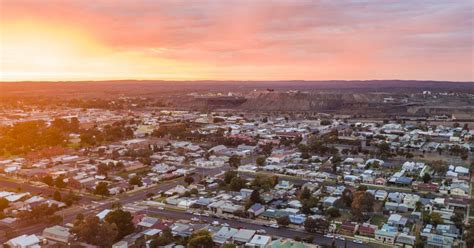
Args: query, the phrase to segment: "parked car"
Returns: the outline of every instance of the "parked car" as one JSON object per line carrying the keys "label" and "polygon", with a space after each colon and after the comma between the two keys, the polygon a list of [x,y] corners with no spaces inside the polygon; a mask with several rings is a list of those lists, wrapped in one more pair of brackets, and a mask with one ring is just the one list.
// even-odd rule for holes
{"label": "parked car", "polygon": [[356,239],[352,241],[355,243],[359,244],[363,244],[365,243],[361,240]]}
{"label": "parked car", "polygon": [[255,232],[258,234],[266,234],[266,230],[262,229],[260,229]]}
{"label": "parked car", "polygon": [[218,221],[214,221],[213,220],[212,225],[216,225],[214,226],[219,225],[219,222]]}
{"label": "parked car", "polygon": [[278,229],[279,227],[279,225],[277,224],[271,224],[270,227]]}

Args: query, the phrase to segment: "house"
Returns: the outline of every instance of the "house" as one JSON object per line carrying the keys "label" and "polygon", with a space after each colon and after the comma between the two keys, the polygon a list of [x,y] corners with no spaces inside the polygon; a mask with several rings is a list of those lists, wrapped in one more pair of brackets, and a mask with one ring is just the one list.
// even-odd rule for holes
{"label": "house", "polygon": [[262,204],[258,203],[254,203],[247,211],[247,212],[250,216],[251,217],[256,217],[263,213],[265,211],[265,207]]}
{"label": "house", "polygon": [[280,190],[288,190],[292,189],[294,185],[288,181],[286,180],[281,180],[275,187],[275,189]]}
{"label": "house", "polygon": [[128,242],[124,241],[120,241],[112,245],[112,248],[128,248]]}
{"label": "house", "polygon": [[9,240],[5,243],[5,244],[12,248],[27,248],[40,247],[40,239],[35,235],[27,235],[25,234]]}
{"label": "house", "polygon": [[408,219],[400,215],[396,214],[391,214],[387,221],[387,224],[393,227],[395,227],[399,230],[404,228],[406,225],[408,221]]}
{"label": "house", "polygon": [[432,248],[440,248],[453,247],[454,239],[451,237],[441,236],[443,235],[429,234],[426,240],[425,247]]}
{"label": "house", "polygon": [[154,226],[159,220],[159,219],[152,217],[144,216],[138,224],[137,222],[137,228],[140,230],[145,230]]}
{"label": "house", "polygon": [[43,231],[42,236],[47,239],[67,244],[71,235],[68,228],[56,225],[48,228],[45,228]]}
{"label": "house", "polygon": [[358,224],[353,222],[348,221],[344,221],[346,222],[343,222],[339,230],[339,234],[340,233],[344,235],[353,236],[356,232],[358,228]]}
{"label": "house", "polygon": [[251,189],[248,189],[244,188],[240,190],[240,193],[243,198],[246,198],[250,197],[250,196],[253,192],[255,190]]}
{"label": "house", "polygon": [[394,244],[398,233],[397,228],[395,227],[390,226],[386,224],[384,224],[380,230],[375,231],[375,239],[381,242],[390,244]]}
{"label": "house", "polygon": [[234,243],[242,245],[247,243],[251,241],[256,232],[255,230],[245,229],[240,229],[235,235],[234,233],[232,240],[233,238]]}
{"label": "house", "polygon": [[220,229],[214,234],[212,238],[214,242],[220,245],[222,245],[232,239],[232,238],[238,231],[239,230],[234,228],[228,227],[223,227]]}
{"label": "house", "polygon": [[338,199],[338,198],[330,196],[331,197],[326,197],[323,201],[323,206],[326,207],[330,207],[334,206],[334,204]]}
{"label": "house", "polygon": [[374,235],[377,229],[378,229],[376,225],[372,225],[368,223],[364,223],[360,225],[359,224],[358,233],[359,231],[359,235],[369,237],[374,237]]}
{"label": "house", "polygon": [[272,239],[270,236],[262,235],[254,235],[254,236],[250,242],[246,243],[245,246],[248,247],[263,248],[267,247],[270,243]]}
{"label": "house", "polygon": [[414,236],[403,233],[400,233],[397,237],[395,243],[398,245],[402,247],[414,247],[414,245],[416,241],[416,237]]}
{"label": "house", "polygon": [[375,199],[380,201],[384,201],[387,197],[388,194],[387,191],[383,190],[377,190],[374,195]]}

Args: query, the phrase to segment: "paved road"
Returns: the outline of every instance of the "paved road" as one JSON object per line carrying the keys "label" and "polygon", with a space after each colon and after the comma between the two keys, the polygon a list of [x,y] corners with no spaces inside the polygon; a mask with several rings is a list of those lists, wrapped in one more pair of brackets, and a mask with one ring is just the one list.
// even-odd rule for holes
{"label": "paved road", "polygon": [[[296,237],[304,238],[309,237],[313,237],[314,239],[313,243],[323,245],[331,245],[333,239],[325,237],[321,234],[316,234],[298,230],[283,228],[277,229],[260,225],[261,224],[243,222],[238,220],[226,220],[216,217],[199,216],[200,220],[204,220],[208,223],[212,223],[213,221],[217,221],[221,223],[226,223],[230,226],[236,228],[244,228],[256,230],[263,229],[265,230],[267,234],[278,237],[286,238],[290,238],[292,239]],[[166,209],[162,210],[155,208],[149,208],[145,211],[149,214],[154,214],[163,218],[180,220],[178,219],[187,220],[196,217],[189,213],[180,211]],[[335,243],[337,247],[361,248],[366,247],[371,247],[370,245],[364,244],[358,244],[348,240],[346,242],[341,240],[336,239]]]}

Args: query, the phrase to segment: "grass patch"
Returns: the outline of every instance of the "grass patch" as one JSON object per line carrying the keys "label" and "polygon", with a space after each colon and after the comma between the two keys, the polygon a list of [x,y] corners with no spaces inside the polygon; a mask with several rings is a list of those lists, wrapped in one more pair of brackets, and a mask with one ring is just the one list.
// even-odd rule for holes
{"label": "grass patch", "polygon": [[380,216],[376,215],[374,216],[370,219],[370,223],[379,226],[377,227],[381,227],[384,223],[385,224],[388,219],[388,218],[384,216]]}

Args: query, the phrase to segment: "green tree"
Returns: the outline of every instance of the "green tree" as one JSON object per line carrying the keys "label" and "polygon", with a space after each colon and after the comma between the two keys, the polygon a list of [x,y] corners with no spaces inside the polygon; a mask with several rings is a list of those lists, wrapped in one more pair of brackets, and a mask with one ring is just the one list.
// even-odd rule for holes
{"label": "green tree", "polygon": [[135,229],[134,225],[132,221],[133,218],[130,212],[122,210],[123,209],[115,209],[107,214],[105,218],[105,221],[111,224],[115,224],[117,226],[118,232],[116,239],[117,241],[121,239],[125,236],[133,232]]}
{"label": "green tree", "polygon": [[190,236],[189,241],[187,245],[188,248],[210,248],[214,247],[214,243],[212,239],[212,237],[209,231],[205,230],[201,230],[194,233]]}
{"label": "green tree", "polygon": [[55,180],[55,186],[59,188],[65,188],[67,186],[65,180],[64,182],[65,178],[64,175],[59,175]]}
{"label": "green tree", "polygon": [[51,187],[52,186],[54,185],[54,179],[49,175],[44,176],[41,180],[44,183]]}
{"label": "green tree", "polygon": [[310,198],[311,196],[311,191],[308,189],[310,188],[304,187],[301,192],[300,196],[300,200],[306,200]]}
{"label": "green tree", "polygon": [[61,199],[61,195],[59,191],[57,190],[54,192],[53,199],[57,201],[61,201],[62,197]]}
{"label": "green tree", "polygon": [[253,191],[250,196],[249,201],[250,199],[251,204],[260,203],[262,203],[263,202],[261,198],[260,193],[258,190],[253,190]]}
{"label": "green tree", "polygon": [[235,244],[231,243],[225,243],[225,244],[220,247],[223,248],[237,248],[237,247]]}
{"label": "green tree", "polygon": [[426,173],[425,173],[422,178],[423,182],[426,183],[430,182],[431,181],[431,177],[430,174]]}
{"label": "green tree", "polygon": [[191,176],[186,176],[184,179],[185,182],[189,185],[193,183],[194,182],[194,178]]}
{"label": "green tree", "polygon": [[334,207],[332,207],[328,209],[327,208],[326,213],[327,215],[332,218],[336,218],[341,216],[339,209]]}
{"label": "green tree", "polygon": [[229,161],[228,161],[230,166],[236,168],[238,168],[241,164],[241,157],[236,155],[232,155],[229,159]]}
{"label": "green tree", "polygon": [[445,222],[443,220],[441,214],[434,212],[433,212],[430,217],[430,222],[435,225],[442,224]]}
{"label": "green tree", "polygon": [[238,191],[246,186],[247,181],[243,178],[239,177],[234,177],[236,178],[233,178],[230,184],[230,189],[234,191]]}
{"label": "green tree", "polygon": [[9,201],[4,198],[0,198],[0,212],[4,212],[2,211],[9,207]]}
{"label": "green tree", "polygon": [[265,165],[266,157],[264,156],[258,156],[256,160],[256,162],[257,166],[261,166],[260,167]]}
{"label": "green tree", "polygon": [[231,171],[226,171],[224,174],[224,181],[226,185],[227,183],[227,185],[231,183],[232,179],[234,179],[238,175],[237,171],[233,170],[229,170]]}
{"label": "green tree", "polygon": [[109,196],[110,194],[109,190],[108,189],[108,183],[104,182],[99,182],[96,186],[94,190],[94,194],[100,195],[103,196]]}
{"label": "green tree", "polygon": [[90,244],[105,247],[110,247],[115,241],[118,234],[117,226],[115,224],[111,224],[107,222],[100,221],[98,217],[94,215],[90,215],[82,221],[76,221],[72,230],[72,232],[77,234],[80,239]]}
{"label": "green tree", "polygon": [[323,219],[316,219],[309,217],[305,220],[304,225],[304,229],[308,232],[313,233],[319,231],[323,232],[329,229],[329,222]]}
{"label": "green tree", "polygon": [[290,223],[291,225],[291,222],[289,216],[285,215],[286,216],[282,216],[277,219],[278,226],[279,225],[285,227],[289,225]]}

